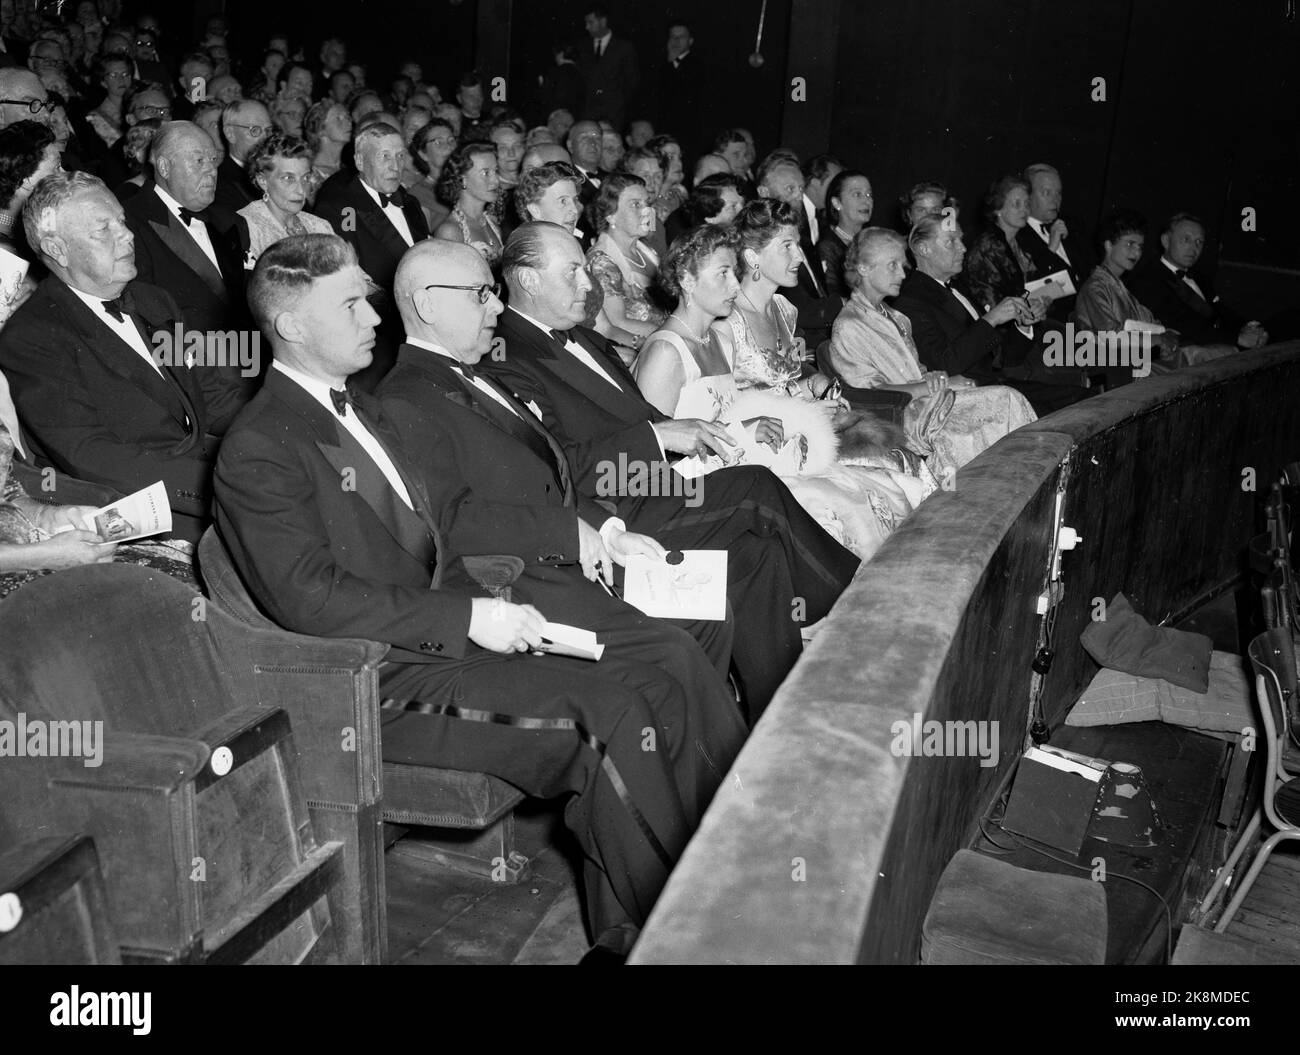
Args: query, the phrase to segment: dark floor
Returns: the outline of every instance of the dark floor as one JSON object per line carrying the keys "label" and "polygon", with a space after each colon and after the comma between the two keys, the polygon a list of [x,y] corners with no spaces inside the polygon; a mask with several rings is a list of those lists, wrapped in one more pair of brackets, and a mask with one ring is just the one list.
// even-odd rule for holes
{"label": "dark floor", "polygon": [[557,843],[558,812],[539,805],[520,809],[516,815],[518,849],[532,860],[530,873],[515,884],[496,883],[490,879],[448,872],[404,851],[404,842],[419,839],[418,829],[391,847],[386,856],[390,961],[399,964],[575,964],[587,949],[574,870]]}

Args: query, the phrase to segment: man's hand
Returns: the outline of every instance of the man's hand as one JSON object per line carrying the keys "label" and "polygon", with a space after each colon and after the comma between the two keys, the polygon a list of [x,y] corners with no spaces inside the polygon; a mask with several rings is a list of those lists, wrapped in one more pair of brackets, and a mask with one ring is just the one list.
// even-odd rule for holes
{"label": "man's hand", "polygon": [[474,598],[471,603],[471,617],[467,637],[482,648],[498,653],[525,652],[540,644],[542,640],[543,615],[531,605],[517,605],[494,598]]}
{"label": "man's hand", "polygon": [[727,460],[734,455],[736,446],[731,440],[723,426],[700,419],[675,419],[657,423],[653,426],[666,450],[691,455],[697,455],[703,458],[715,453]]}
{"label": "man's hand", "polygon": [[71,528],[78,531],[84,531],[85,518],[96,511],[97,507],[86,505],[42,505],[36,517],[37,526],[48,534],[53,534],[61,528]]}
{"label": "man's hand", "polygon": [[1029,308],[1024,298],[1016,297],[1005,297],[984,315],[982,320],[995,327],[1017,319],[1022,312],[1028,314]]}
{"label": "man's hand", "polygon": [[613,584],[613,559],[598,531],[579,517],[578,522],[580,562],[584,576],[593,583],[602,577],[608,586]]}
{"label": "man's hand", "polygon": [[1064,238],[1068,237],[1068,228],[1063,219],[1058,217],[1053,223],[1048,230],[1049,236],[1049,247],[1054,254],[1059,248]]}
{"label": "man's hand", "polygon": [[650,536],[630,531],[613,531],[610,540],[610,552],[619,565],[625,565],[631,555],[643,555],[655,560],[663,560],[667,552],[663,546]]}

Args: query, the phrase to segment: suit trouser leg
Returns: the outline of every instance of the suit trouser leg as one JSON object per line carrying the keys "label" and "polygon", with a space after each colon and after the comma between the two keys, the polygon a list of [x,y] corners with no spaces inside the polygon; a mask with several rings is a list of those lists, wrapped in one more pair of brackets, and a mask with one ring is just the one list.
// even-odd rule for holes
{"label": "suit trouser leg", "polygon": [[737,618],[733,659],[746,687],[750,719],[756,720],[802,650],[800,622],[812,623],[824,617],[852,578],[860,560],[829,536],[771,472],[760,467],[737,467],[705,476],[698,506],[689,506],[679,498],[664,497],[620,502],[619,509],[632,529],[651,535],[668,548],[726,548],[729,553],[729,598]]}
{"label": "suit trouser leg", "polygon": [[[382,740],[385,759],[491,773],[540,798],[574,792],[564,814],[589,863],[587,892],[591,923],[596,936],[622,923],[641,925],[743,737],[743,725],[704,656],[683,633],[681,652],[695,659],[680,671],[677,641],[649,650],[656,662],[610,659],[622,633],[615,630],[599,665],[566,658],[479,653],[465,661],[448,664],[386,664],[380,674],[385,698],[407,701],[405,708],[384,707]],[[708,702],[684,696],[679,679],[696,678],[701,671],[712,681]]]}

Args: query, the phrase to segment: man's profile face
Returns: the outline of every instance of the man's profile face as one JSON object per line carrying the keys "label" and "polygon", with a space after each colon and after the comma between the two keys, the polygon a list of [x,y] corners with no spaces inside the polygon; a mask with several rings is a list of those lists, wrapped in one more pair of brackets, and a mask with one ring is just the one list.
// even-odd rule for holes
{"label": "man's profile face", "polygon": [[393,133],[366,140],[360,152],[359,166],[362,177],[367,184],[380,193],[391,194],[397,190],[407,158],[407,154],[400,133]]}
{"label": "man's profile face", "polygon": [[241,159],[246,158],[249,152],[271,132],[271,121],[269,111],[261,102],[250,101],[242,105],[224,129],[232,156]]}
{"label": "man's profile face", "polygon": [[207,208],[214,200],[218,168],[222,155],[212,140],[200,130],[196,128],[179,133],[169,146],[167,154],[159,158],[155,166],[157,182],[182,206],[195,211]]}
{"label": "man's profile face", "polygon": [[92,187],[77,194],[58,213],[55,234],[62,241],[66,257],[61,263],[73,285],[87,293],[108,298],[115,297],[136,274],[132,234],[125,222],[123,209],[111,193]]}
{"label": "man's profile face", "polygon": [[1203,251],[1205,240],[1205,230],[1197,221],[1185,220],[1174,225],[1172,229],[1161,237],[1167,258],[1178,267],[1184,269],[1191,269],[1198,261]]}
{"label": "man's profile face", "polygon": [[1042,172],[1034,175],[1029,203],[1030,215],[1042,224],[1051,224],[1059,217],[1062,201],[1062,182],[1056,173]]}
{"label": "man's profile face", "polygon": [[305,352],[323,372],[333,377],[345,377],[370,365],[379,316],[366,300],[366,284],[360,267],[351,263],[336,273],[315,280],[308,293],[300,299],[292,312],[300,328]]}
{"label": "man's profile face", "polygon": [[585,260],[579,244],[571,234],[548,230],[544,235],[546,265],[538,271],[538,290],[534,297],[535,317],[552,327],[567,329],[582,322],[586,315],[586,297],[593,285],[585,269]]}
{"label": "man's profile face", "polygon": [[[462,362],[475,363],[491,351],[496,322],[503,309],[503,302],[493,293],[481,304],[476,290],[430,289],[427,309],[436,327],[438,340]],[[493,284],[494,279],[481,257],[471,261],[450,261],[429,266],[422,277],[423,282],[480,287]]]}
{"label": "man's profile face", "polygon": [[600,128],[595,122],[581,121],[572,126],[569,133],[568,148],[574,163],[588,170],[595,170],[599,164],[601,157],[602,137]]}

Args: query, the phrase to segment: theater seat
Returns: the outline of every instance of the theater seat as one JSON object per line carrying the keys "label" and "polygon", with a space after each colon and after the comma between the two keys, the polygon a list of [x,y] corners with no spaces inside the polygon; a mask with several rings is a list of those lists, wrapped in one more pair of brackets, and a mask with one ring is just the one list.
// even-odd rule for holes
{"label": "theater seat", "polygon": [[[514,808],[526,797],[516,787],[488,774],[390,762],[382,763],[382,818],[392,826],[414,826],[445,830],[403,847],[403,852],[441,866],[505,882],[516,882],[528,873],[528,859],[515,848]],[[198,562],[201,578],[214,602],[243,624],[277,634],[288,634],[262,614],[247,591],[215,529],[209,528],[198,544]],[[378,707],[377,664],[363,672],[364,682],[357,682],[357,709]],[[336,639],[302,638],[327,653],[335,645],[356,644]],[[365,719],[370,728],[378,729],[377,710]],[[390,828],[389,843],[403,832]],[[388,646],[369,642],[382,655]],[[383,890],[381,871],[377,889]]]}
{"label": "theater seat", "polygon": [[121,962],[94,841],[87,836],[48,836],[18,843],[0,853],[0,965],[58,964],[63,965],[117,964]]}
{"label": "theater seat", "polygon": [[318,962],[335,960],[343,845],[338,841],[318,844],[297,777],[297,753],[286,713],[259,703],[255,682],[225,660],[230,654],[257,653],[250,634],[174,578],[138,566],[109,564],[78,567],[35,581],[0,604],[0,718],[25,731],[26,756],[6,758],[0,769],[0,845],[56,832],[92,835],[103,867],[108,911],[126,962]]}

